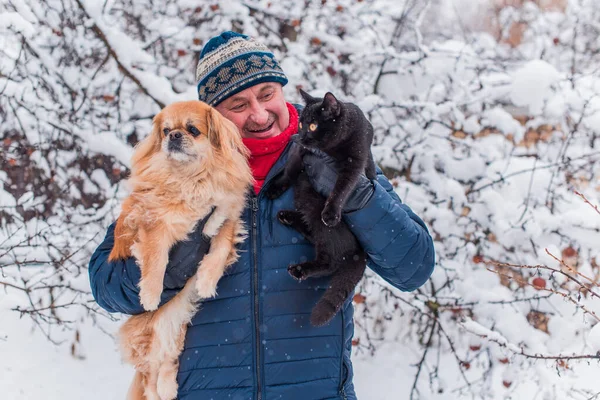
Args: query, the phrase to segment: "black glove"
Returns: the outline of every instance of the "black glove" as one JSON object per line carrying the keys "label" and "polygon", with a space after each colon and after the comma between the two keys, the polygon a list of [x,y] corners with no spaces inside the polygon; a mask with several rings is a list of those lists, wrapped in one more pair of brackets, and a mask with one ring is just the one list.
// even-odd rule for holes
{"label": "black glove", "polygon": [[[304,168],[314,189],[324,197],[328,197],[333,189],[338,176],[334,159],[325,153],[317,149],[307,147],[303,159]],[[374,187],[372,182],[362,173],[356,185],[354,190],[350,195],[342,210],[345,213],[352,212],[363,208],[371,198],[374,192]]]}
{"label": "black glove", "polygon": [[200,262],[204,256],[209,251],[210,245],[210,238],[205,237],[202,232],[206,223],[214,211],[214,207],[206,217],[197,224],[193,232],[188,235],[188,239],[184,241],[178,242],[172,247],[169,253],[169,261],[167,266],[163,284],[165,289],[180,289],[184,287],[188,279],[196,273]]}

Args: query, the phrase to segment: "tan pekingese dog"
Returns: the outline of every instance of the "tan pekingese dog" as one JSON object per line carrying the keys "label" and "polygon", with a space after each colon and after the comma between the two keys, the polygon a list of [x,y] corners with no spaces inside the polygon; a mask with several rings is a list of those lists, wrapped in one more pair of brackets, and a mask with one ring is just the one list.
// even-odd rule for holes
{"label": "tan pekingese dog", "polygon": [[[197,309],[198,300],[216,295],[216,286],[225,269],[237,259],[235,244],[243,240],[245,232],[240,219],[245,204],[247,191],[254,180],[247,162],[248,154],[235,125],[206,104],[198,101],[172,103],[154,117],[152,133],[137,145],[133,155],[130,181],[131,193],[125,200],[115,228],[115,243],[108,260],[124,259],[134,255],[141,270],[140,299],[142,305],[148,312],[130,317],[118,331],[123,358],[136,367],[136,373],[128,394],[128,400],[171,400],[177,396],[177,383],[178,359],[183,347],[187,326]],[[176,242],[184,240],[198,222],[208,215],[213,207],[217,207],[203,228],[203,234],[211,239],[210,251],[203,258],[196,274],[174,298],[159,308],[169,251]]]}

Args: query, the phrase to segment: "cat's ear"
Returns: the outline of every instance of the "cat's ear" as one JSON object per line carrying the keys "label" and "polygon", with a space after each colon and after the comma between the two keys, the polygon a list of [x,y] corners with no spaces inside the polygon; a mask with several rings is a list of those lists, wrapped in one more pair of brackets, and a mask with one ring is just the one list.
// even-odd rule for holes
{"label": "cat's ear", "polygon": [[341,104],[331,92],[327,92],[323,100],[322,112],[321,113],[323,117],[330,119],[334,118],[339,117],[341,110]]}
{"label": "cat's ear", "polygon": [[311,96],[307,93],[301,89],[299,88],[298,90],[300,94],[305,102],[306,105],[313,104],[311,103],[315,103],[319,100]]}

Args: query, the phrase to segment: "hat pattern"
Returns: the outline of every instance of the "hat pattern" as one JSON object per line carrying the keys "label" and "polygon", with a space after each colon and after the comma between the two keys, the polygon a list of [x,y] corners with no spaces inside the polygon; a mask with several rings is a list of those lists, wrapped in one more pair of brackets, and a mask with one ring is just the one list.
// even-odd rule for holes
{"label": "hat pattern", "polygon": [[198,83],[198,99],[214,107],[227,98],[247,88],[263,82],[278,82],[284,85],[288,82],[287,78],[276,60],[274,55],[266,46],[247,36],[233,32],[227,32],[211,39],[205,46],[201,54],[196,73],[196,79]]}

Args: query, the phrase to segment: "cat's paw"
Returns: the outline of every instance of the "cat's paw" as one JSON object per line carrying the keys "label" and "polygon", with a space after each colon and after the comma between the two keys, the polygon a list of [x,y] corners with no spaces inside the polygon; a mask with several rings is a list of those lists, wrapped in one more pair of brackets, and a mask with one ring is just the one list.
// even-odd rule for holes
{"label": "cat's paw", "polygon": [[277,218],[279,222],[285,225],[291,226],[294,222],[293,216],[295,212],[290,210],[282,210],[277,213]]}
{"label": "cat's paw", "polygon": [[333,207],[329,207],[328,207],[327,203],[321,214],[321,218],[323,223],[328,227],[335,227],[340,223],[341,219],[341,210],[337,210]]}
{"label": "cat's paw", "polygon": [[307,278],[306,273],[307,272],[303,269],[301,264],[293,264],[289,266],[288,267],[288,271],[290,275],[294,278],[299,281],[303,281]]}

